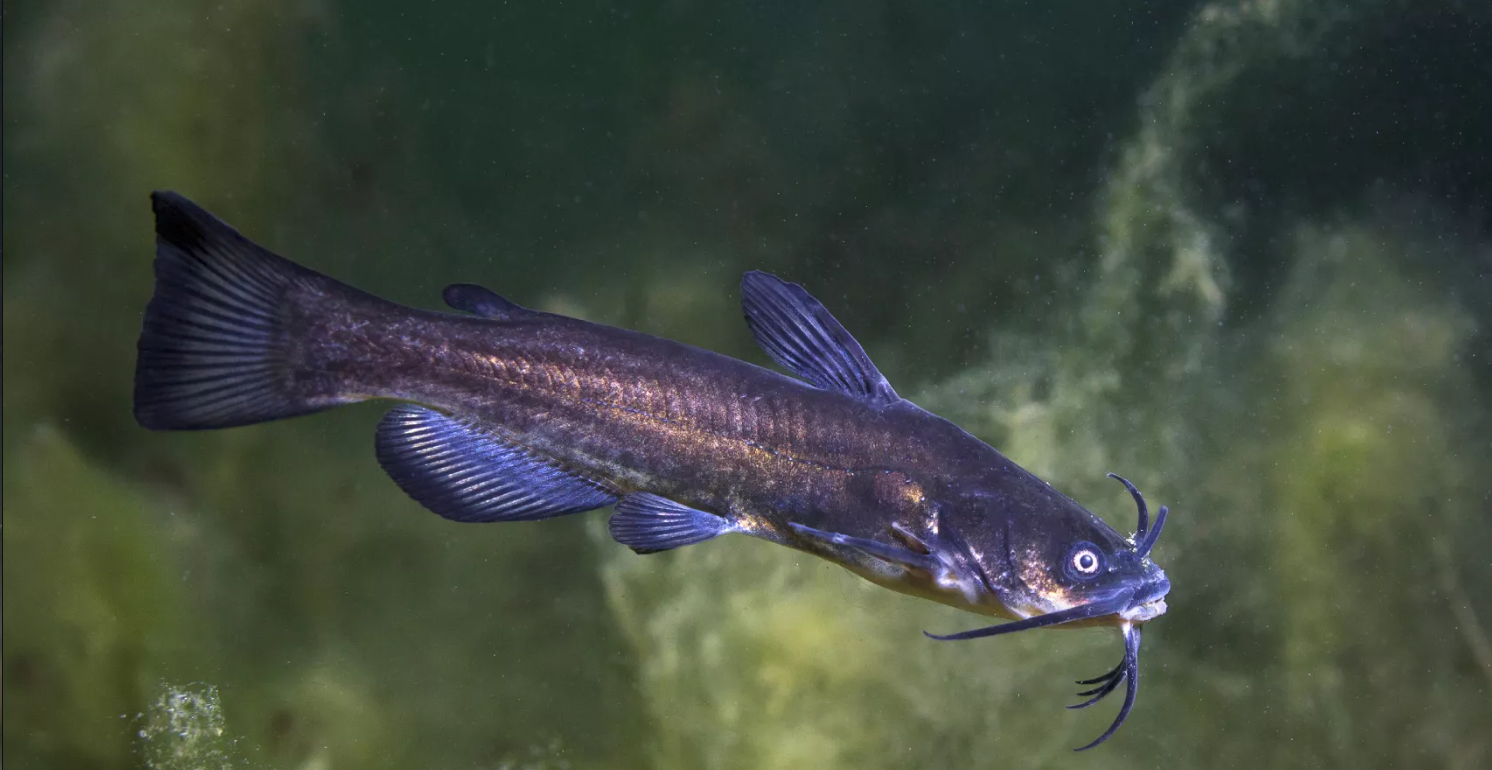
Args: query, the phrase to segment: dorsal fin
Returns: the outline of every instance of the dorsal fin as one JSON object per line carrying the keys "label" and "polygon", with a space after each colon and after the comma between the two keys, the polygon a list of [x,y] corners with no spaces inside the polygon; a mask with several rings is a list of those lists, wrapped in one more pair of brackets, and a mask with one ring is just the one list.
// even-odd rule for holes
{"label": "dorsal fin", "polygon": [[820,303],[799,286],[764,272],[750,270],[742,279],[742,304],[747,323],[758,343],[777,363],[818,387],[885,404],[898,401],[899,397],[859,344]]}
{"label": "dorsal fin", "polygon": [[510,320],[529,311],[486,288],[472,284],[453,284],[446,287],[443,292],[443,299],[452,308],[494,320]]}

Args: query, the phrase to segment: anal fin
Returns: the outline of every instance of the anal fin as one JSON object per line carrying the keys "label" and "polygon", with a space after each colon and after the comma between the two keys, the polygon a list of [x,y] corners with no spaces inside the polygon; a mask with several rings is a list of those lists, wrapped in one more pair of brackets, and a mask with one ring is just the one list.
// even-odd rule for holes
{"label": "anal fin", "polygon": [[414,500],[447,519],[464,522],[516,521],[542,519],[604,507],[616,501],[617,496],[605,487],[565,469],[550,458],[508,442],[501,437],[468,422],[419,406],[405,405],[390,410],[377,427],[377,459],[392,479]]}
{"label": "anal fin", "polygon": [[614,539],[641,554],[662,551],[702,542],[739,529],[733,522],[717,515],[688,507],[668,499],[647,492],[638,492],[626,496],[616,507],[616,512],[609,521],[609,529]]}

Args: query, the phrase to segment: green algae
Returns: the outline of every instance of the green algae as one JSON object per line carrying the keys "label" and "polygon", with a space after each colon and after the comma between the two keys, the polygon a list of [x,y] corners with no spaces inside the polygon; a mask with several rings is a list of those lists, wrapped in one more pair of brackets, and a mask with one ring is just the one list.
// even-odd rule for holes
{"label": "green algae", "polygon": [[908,761],[954,764],[994,752],[1009,753],[1011,767],[1038,767],[1065,756],[1082,731],[1096,729],[1099,718],[1058,721],[1017,694],[1045,689],[1057,698],[1062,678],[1056,662],[1106,669],[1108,646],[1078,635],[1012,640],[996,654],[976,646],[939,644],[922,636],[921,629],[961,629],[980,619],[876,588],[834,566],[766,544],[726,540],[656,558],[640,559],[627,552],[607,553],[604,569],[612,607],[641,659],[640,687],[647,698],[658,733],[651,743],[654,768],[896,767]]}
{"label": "green algae", "polygon": [[159,677],[169,675],[188,648],[182,622],[184,595],[175,567],[157,548],[171,530],[166,515],[127,483],[96,468],[54,428],[40,427],[6,451],[4,473],[5,526],[4,553],[5,606],[4,697],[10,708],[3,725],[8,759],[17,766],[35,766],[43,757],[76,767],[105,766],[130,754],[135,717]]}
{"label": "green algae", "polygon": [[[533,759],[626,765],[636,754],[623,739],[639,723],[594,573],[577,523],[480,531],[443,522],[410,502],[378,471],[369,439],[376,412],[354,410],[318,423],[186,436],[147,436],[130,419],[130,378],[139,312],[150,293],[148,191],[176,187],[206,202],[230,201],[237,226],[284,220],[294,198],[329,165],[308,104],[307,44],[329,21],[314,5],[277,3],[87,4],[30,5],[6,31],[6,112],[29,117],[6,130],[4,360],[6,757],[15,767],[183,766],[217,757],[189,747],[183,756],[147,723],[165,680],[201,682],[232,721],[237,758],[266,767],[403,767],[440,762],[493,765]],[[399,281],[425,267],[403,259]],[[33,181],[13,186],[12,172]]]}
{"label": "green algae", "polygon": [[[1243,90],[1251,77],[1327,69],[1347,44],[1372,49],[1358,17],[1384,16],[1404,4],[1252,0],[1201,4],[1140,104],[1132,134],[1121,137],[1095,205],[1095,257],[1052,255],[1077,237],[1033,234],[1026,223],[964,224],[949,265],[907,267],[932,229],[911,208],[851,222],[907,250],[871,271],[803,256],[849,235],[705,210],[729,195],[814,201],[834,188],[801,185],[764,126],[717,118],[740,104],[699,72],[673,83],[665,125],[639,142],[639,157],[687,141],[689,153],[641,184],[652,217],[640,233],[530,247],[456,209],[488,170],[464,167],[460,193],[447,192],[417,134],[497,136],[493,125],[427,127],[420,98],[397,102],[398,78],[371,78],[333,99],[305,69],[336,62],[335,41],[360,34],[322,4],[240,2],[163,5],[52,3],[5,30],[6,139],[4,359],[6,750],[15,767],[250,766],[280,767],[727,768],[966,766],[1485,766],[1489,755],[1488,565],[1486,352],[1491,319],[1458,265],[1485,264],[1486,234],[1452,217],[1425,233],[1405,224],[1435,217],[1346,201],[1264,226],[1267,254],[1234,249],[1237,227],[1206,186],[1205,151],[1271,98]],[[982,619],[879,590],[832,566],[759,542],[731,539],[641,559],[605,538],[601,518],[473,529],[436,520],[403,498],[376,468],[368,443],[373,408],[218,434],[149,437],[129,422],[128,392],[138,311],[148,295],[148,188],[170,185],[225,209],[238,226],[334,273],[413,302],[433,298],[439,281],[498,277],[527,304],[646,329],[758,360],[732,310],[736,265],[767,266],[817,288],[841,317],[870,321],[866,345],[888,371],[973,349],[961,372],[933,383],[899,377],[901,392],[968,427],[1122,528],[1133,522],[1132,503],[1104,471],[1125,473],[1174,515],[1156,554],[1175,582],[1171,613],[1147,630],[1139,708],[1116,741],[1075,759],[1069,752],[1107,725],[1113,704],[1064,713],[1071,681],[1107,670],[1119,646],[1103,631],[1055,632],[960,644],[935,644],[920,632],[966,629]],[[545,202],[502,214],[552,238],[551,197],[587,210],[561,177],[544,181]],[[652,189],[658,177],[696,180],[701,203],[674,214]],[[571,126],[527,161],[585,165],[565,150],[597,126]],[[851,161],[874,163],[878,142],[829,132],[822,142],[862,141]],[[442,44],[432,55],[455,77],[471,54]],[[993,318],[1010,324],[967,346],[951,339]],[[1451,231],[1471,232],[1463,249],[1424,265]],[[1256,263],[1279,267],[1267,290],[1245,279]],[[505,176],[502,201],[517,203],[535,189]],[[551,124],[519,124],[524,141],[544,142]],[[911,327],[952,330],[922,350]],[[1008,137],[980,156],[1007,170]],[[480,117],[508,119],[513,103],[498,96]],[[842,133],[860,118],[823,99]],[[931,295],[902,270],[954,285]],[[378,40],[403,37],[387,8]],[[460,93],[485,97],[484,81],[469,80]],[[515,99],[533,108],[557,88]]]}
{"label": "green algae", "polygon": [[[1288,243],[1292,270],[1270,312],[1246,333],[1261,345],[1226,345],[1211,365],[1234,373],[1221,393],[1204,381],[1168,399],[1192,406],[1157,424],[1130,424],[1129,439],[1173,456],[1196,450],[1186,461],[1134,474],[1153,499],[1173,504],[1172,528],[1157,552],[1177,586],[1170,613],[1147,634],[1140,710],[1126,729],[1192,764],[1240,765],[1262,756],[1274,767],[1411,765],[1433,755],[1470,766],[1486,749],[1476,725],[1487,713],[1486,640],[1475,629],[1487,612],[1484,597],[1444,587],[1486,580],[1473,555],[1491,537],[1476,468],[1492,467],[1486,404],[1474,387],[1473,343],[1482,320],[1417,260],[1435,247],[1381,209],[1370,220],[1300,225]],[[1060,713],[1061,680],[1101,669],[1114,641],[1094,631],[949,645],[928,643],[918,632],[967,625],[967,617],[877,590],[846,573],[761,544],[721,541],[646,560],[614,550],[603,567],[612,608],[640,656],[642,685],[659,731],[653,745],[656,767],[799,767],[809,755],[822,767],[897,767],[907,758],[956,765],[1002,755],[1014,766],[1056,765],[1095,718]],[[997,361],[915,396],[923,404],[961,414],[963,423],[1125,526],[1128,498],[1098,477],[1067,479],[1064,468],[1108,469],[1103,459],[1132,454],[1134,447],[1094,445],[1101,432],[1085,410],[1068,411],[1034,382],[1061,371],[1057,357],[1008,338]],[[1289,735],[1288,743],[1261,750],[1258,731]],[[1105,757],[1108,766],[1144,765],[1138,754]]]}
{"label": "green algae", "polygon": [[3,88],[8,109],[27,118],[7,125],[4,153],[8,177],[27,180],[27,184],[8,184],[5,198],[6,312],[4,347],[21,355],[4,357],[6,380],[15,383],[45,365],[51,386],[23,389],[28,402],[16,413],[49,415],[91,426],[78,437],[92,448],[129,442],[128,377],[103,376],[131,368],[136,310],[149,295],[151,276],[137,257],[150,238],[137,228],[152,189],[175,187],[208,201],[233,200],[266,219],[276,219],[292,181],[273,170],[284,165],[310,166],[315,149],[305,135],[306,113],[282,106],[303,91],[298,40],[322,22],[303,4],[283,2],[196,2],[145,4],[113,1],[30,4],[8,17]]}
{"label": "green algae", "polygon": [[[1272,523],[1275,593],[1292,597],[1274,613],[1280,626],[1280,657],[1287,701],[1301,720],[1327,726],[1321,758],[1333,762],[1362,762],[1389,755],[1407,763],[1431,749],[1442,731],[1469,746],[1474,734],[1453,729],[1467,709],[1475,711],[1481,685],[1461,678],[1470,651],[1454,636],[1439,632],[1453,614],[1438,590],[1433,544],[1486,537],[1486,525],[1475,518],[1480,505],[1468,476],[1492,460],[1485,444],[1470,443],[1455,423],[1486,423],[1485,405],[1479,404],[1462,363],[1475,322],[1466,310],[1413,278],[1412,258],[1427,249],[1368,225],[1325,232],[1308,227],[1298,237],[1300,256],[1273,355],[1281,359],[1278,441],[1264,504]],[[1412,705],[1373,696],[1385,687],[1392,691],[1432,687],[1439,697]],[[1389,737],[1361,725],[1400,723],[1405,731]],[[1312,301],[1300,302],[1301,283],[1314,284]]]}
{"label": "green algae", "polygon": [[[1485,583],[1487,570],[1473,556],[1492,534],[1476,469],[1490,467],[1488,405],[1474,383],[1487,308],[1456,288],[1457,272],[1422,265],[1473,265],[1485,257],[1485,233],[1446,256],[1446,233],[1477,232],[1469,222],[1349,201],[1318,221],[1284,221],[1271,261],[1288,267],[1288,279],[1262,303],[1233,278],[1238,260],[1223,216],[1198,195],[1198,145],[1212,129],[1210,109],[1255,70],[1293,59],[1318,67],[1384,5],[1244,2],[1205,4],[1142,104],[1139,130],[1124,144],[1101,199],[1098,272],[1069,314],[1079,322],[1044,334],[1009,329],[991,334],[989,361],[915,392],[914,400],[960,423],[1124,528],[1131,520],[1128,499],[1102,472],[1125,473],[1174,514],[1157,556],[1176,584],[1169,613],[1147,635],[1141,705],[1125,730],[1150,748],[1082,758],[1109,766],[1143,765],[1152,751],[1195,766],[1405,766],[1435,758],[1470,767],[1489,750],[1479,723],[1488,715],[1484,597],[1455,586]],[[1093,725],[1059,710],[1057,681],[1099,666],[1107,640],[1055,634],[1049,639],[926,645],[917,634],[960,618],[876,594],[837,570],[799,564],[800,557],[721,542],[646,568],[619,554],[606,567],[613,607],[642,656],[643,687],[654,707],[661,767],[777,767],[802,745],[844,766],[967,765],[997,757],[1001,766],[1069,763],[1060,746]],[[784,656],[771,633],[781,602],[794,606],[798,639],[837,638],[833,656]],[[768,683],[784,679],[813,692],[815,709],[760,712],[781,702]],[[1241,321],[1228,310],[1243,300],[1264,309]],[[829,664],[860,673],[849,681],[824,676]],[[1442,230],[1426,233],[1419,221],[1438,221]],[[960,720],[973,710],[991,721]]]}

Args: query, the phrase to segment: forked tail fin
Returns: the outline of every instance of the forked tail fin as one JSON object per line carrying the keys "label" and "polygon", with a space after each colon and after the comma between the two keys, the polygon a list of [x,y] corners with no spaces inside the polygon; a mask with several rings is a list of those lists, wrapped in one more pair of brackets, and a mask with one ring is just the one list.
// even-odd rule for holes
{"label": "forked tail fin", "polygon": [[309,413],[335,405],[336,400],[297,393],[294,348],[299,343],[286,325],[298,288],[323,290],[340,284],[257,246],[221,220],[176,193],[152,193],[157,235],[154,294],[147,308],[139,342],[134,394],[134,413],[141,426],[158,430],[210,429],[244,425]]}

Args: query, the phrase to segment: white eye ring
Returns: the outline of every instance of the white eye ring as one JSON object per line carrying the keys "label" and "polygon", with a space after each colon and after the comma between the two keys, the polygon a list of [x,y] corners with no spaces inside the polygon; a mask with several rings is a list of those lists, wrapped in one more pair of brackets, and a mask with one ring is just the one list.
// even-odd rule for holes
{"label": "white eye ring", "polygon": [[1071,558],[1071,566],[1079,573],[1085,575],[1090,575],[1094,574],[1098,571],[1100,564],[1100,560],[1097,554],[1093,551],[1089,549],[1082,549],[1075,552]]}

